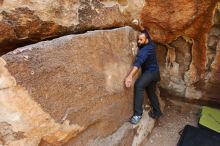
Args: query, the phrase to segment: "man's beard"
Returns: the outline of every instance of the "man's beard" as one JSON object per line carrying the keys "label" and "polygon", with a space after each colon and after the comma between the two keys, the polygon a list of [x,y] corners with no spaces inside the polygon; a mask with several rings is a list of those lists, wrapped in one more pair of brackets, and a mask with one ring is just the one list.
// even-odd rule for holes
{"label": "man's beard", "polygon": [[145,43],[141,44],[142,43],[137,43],[138,47],[141,48],[145,45]]}

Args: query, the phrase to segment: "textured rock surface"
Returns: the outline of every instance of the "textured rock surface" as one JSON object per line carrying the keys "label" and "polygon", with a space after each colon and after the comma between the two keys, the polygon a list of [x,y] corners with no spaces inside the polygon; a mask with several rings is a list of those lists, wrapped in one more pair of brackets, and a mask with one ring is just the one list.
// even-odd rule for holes
{"label": "textured rock surface", "polygon": [[[94,31],[78,35],[71,35],[52,40],[39,43],[17,49],[3,56],[8,64],[7,66],[9,70],[15,77],[18,83],[25,87],[29,92],[33,99],[39,103],[45,111],[51,115],[56,121],[61,123],[65,120],[69,120],[71,124],[77,124],[84,128],[84,131],[72,140],[67,143],[67,145],[100,145],[109,141],[117,144],[128,143],[130,144],[134,141],[138,141],[136,137],[141,136],[140,132],[135,132],[135,130],[127,121],[132,114],[133,106],[133,99],[132,90],[126,90],[124,87],[124,80],[132,62],[136,48],[136,39],[137,33],[130,26],[118,29],[101,31]],[[154,121],[148,124],[140,131],[144,131],[148,126],[153,127]],[[120,137],[114,136],[118,133],[125,134]],[[47,145],[47,142],[42,142],[41,145]],[[150,118],[146,117],[145,123]]]}
{"label": "textured rock surface", "polygon": [[119,1],[120,2],[101,0],[103,1],[95,0],[49,0],[45,1],[27,0],[2,0],[0,5],[0,29],[1,35],[0,40],[1,54],[2,54],[18,46],[22,46],[28,43],[31,43],[50,38],[61,36],[66,34],[75,33],[80,33],[86,30],[107,28],[114,27],[118,27],[129,23],[134,18],[138,18],[141,10],[144,5],[144,0],[139,0],[135,2],[131,0]]}
{"label": "textured rock surface", "polygon": [[158,42],[157,46],[160,65],[162,73],[162,78],[161,85],[162,89],[162,94],[169,93],[169,94],[181,97],[186,97],[189,99],[201,99],[206,101],[219,102],[220,104],[219,96],[220,92],[219,91],[218,74],[216,70],[218,64],[216,44],[220,36],[219,23],[220,15],[219,0],[206,1],[186,0],[177,0],[162,1],[148,0],[142,11],[142,17],[144,25],[148,28],[154,40]]}
{"label": "textured rock surface", "polygon": [[[173,0],[163,1],[147,0],[149,1],[139,0],[135,1],[129,0],[122,0],[118,1],[108,0],[75,0],[71,1],[65,0],[49,0],[45,1],[23,0],[1,0],[0,19],[0,30],[1,34],[0,41],[1,52],[2,54],[18,46],[22,46],[31,43],[72,33],[81,33],[87,30],[104,29],[128,25],[132,25],[132,19],[138,19],[141,15],[144,26],[148,28],[155,41],[160,42],[158,55],[167,62],[164,69],[164,62],[162,62],[163,74],[162,88],[174,95],[191,99],[197,99],[206,98],[203,92],[195,84],[209,78],[211,68],[215,55],[216,41],[219,36],[219,0],[205,0],[201,1],[193,0]],[[210,97],[211,100],[217,97]],[[160,56],[161,52],[164,56]],[[203,86],[203,90],[207,90]]]}
{"label": "textured rock surface", "polygon": [[0,57],[0,74],[1,72],[0,81],[1,85],[0,86],[0,111],[1,109],[0,116],[0,145],[11,146],[36,146],[43,140],[49,142],[47,143],[62,144],[67,141],[83,130],[83,127],[79,127],[78,125],[69,125],[68,121],[64,121],[63,124],[59,124],[54,121],[51,116],[46,113],[41,109],[40,105],[31,99],[26,90],[21,87],[17,86],[14,78],[10,75],[8,71],[5,67],[5,61]]}

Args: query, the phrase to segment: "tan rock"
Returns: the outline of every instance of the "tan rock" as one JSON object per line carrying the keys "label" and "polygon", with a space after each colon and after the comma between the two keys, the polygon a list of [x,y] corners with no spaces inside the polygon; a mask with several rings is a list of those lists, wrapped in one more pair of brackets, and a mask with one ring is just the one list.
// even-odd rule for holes
{"label": "tan rock", "polygon": [[[73,137],[78,133],[84,129],[77,125],[70,125],[67,120],[63,124],[59,124],[54,121],[49,114],[45,113],[41,108],[40,105],[35,102],[22,87],[16,86],[16,82],[14,78],[9,74],[7,69],[4,67],[5,61],[1,57],[0,60],[1,79],[7,79],[0,82],[0,88],[1,86],[0,93],[0,134],[1,144],[7,146],[36,146],[40,143],[41,139],[43,139],[52,144],[62,144],[64,143]],[[9,78],[11,80],[6,80]]]}

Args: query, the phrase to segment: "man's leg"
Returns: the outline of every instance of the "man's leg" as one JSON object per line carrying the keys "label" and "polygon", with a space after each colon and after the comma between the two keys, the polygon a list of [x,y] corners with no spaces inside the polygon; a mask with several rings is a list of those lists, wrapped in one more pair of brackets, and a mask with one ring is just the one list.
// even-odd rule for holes
{"label": "man's leg", "polygon": [[142,106],[144,98],[144,94],[145,88],[149,85],[152,80],[152,74],[148,72],[144,72],[136,81],[134,87],[134,115],[136,115],[141,116],[143,112],[143,110]]}
{"label": "man's leg", "polygon": [[148,96],[149,99],[152,107],[153,109],[153,113],[154,115],[159,117],[160,115],[161,117],[162,113],[160,109],[160,106],[157,95],[156,94],[156,86],[157,82],[155,81],[151,82],[146,88],[146,89]]}

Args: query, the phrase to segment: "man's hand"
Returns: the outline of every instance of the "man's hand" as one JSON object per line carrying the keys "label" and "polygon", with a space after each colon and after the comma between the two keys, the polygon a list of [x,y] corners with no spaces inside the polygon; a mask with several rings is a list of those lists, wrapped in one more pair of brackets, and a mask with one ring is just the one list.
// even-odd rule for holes
{"label": "man's hand", "polygon": [[135,19],[131,22],[135,25],[139,25],[139,20],[137,19]]}
{"label": "man's hand", "polygon": [[129,74],[125,80],[125,86],[128,88],[130,88],[132,84],[133,80],[133,78],[138,71],[138,67],[134,66],[131,70]]}
{"label": "man's hand", "polygon": [[125,86],[128,88],[130,88],[132,84],[133,79],[131,78],[133,77],[129,75],[125,80]]}

